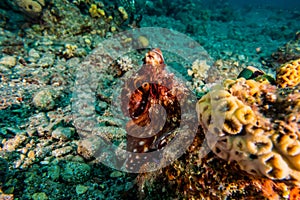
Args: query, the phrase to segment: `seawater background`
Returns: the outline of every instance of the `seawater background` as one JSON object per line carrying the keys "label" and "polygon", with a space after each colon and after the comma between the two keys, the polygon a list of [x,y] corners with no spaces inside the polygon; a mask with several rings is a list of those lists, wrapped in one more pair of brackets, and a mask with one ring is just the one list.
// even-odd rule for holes
{"label": "seawater background", "polygon": [[299,10],[300,6],[300,3],[296,1],[292,0],[253,0],[249,1],[245,0],[244,1],[234,0],[229,0],[228,2],[234,6],[240,7],[241,6],[260,6],[276,8],[285,9],[292,9]]}

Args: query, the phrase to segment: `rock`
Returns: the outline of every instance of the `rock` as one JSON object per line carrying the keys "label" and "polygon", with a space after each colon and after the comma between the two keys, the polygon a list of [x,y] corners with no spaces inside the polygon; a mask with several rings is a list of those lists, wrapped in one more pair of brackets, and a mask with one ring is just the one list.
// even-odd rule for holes
{"label": "rock", "polygon": [[72,162],[66,162],[68,163],[64,163],[62,167],[61,176],[62,180],[71,183],[80,183],[85,181],[89,179],[90,178],[91,168],[90,166],[84,163]]}
{"label": "rock", "polygon": [[35,200],[47,200],[48,199],[47,195],[43,192],[39,192],[41,193],[35,193],[32,195],[32,199]]}
{"label": "rock", "polygon": [[52,133],[52,137],[56,139],[58,139],[64,141],[70,140],[74,135],[75,129],[71,127],[59,127],[55,129]]}
{"label": "rock", "polygon": [[37,65],[40,67],[46,68],[52,66],[54,63],[54,55],[50,54],[48,54],[44,55],[38,62]]}
{"label": "rock", "polygon": [[30,49],[28,53],[29,57],[28,61],[35,63],[40,57],[39,52],[38,54],[38,50],[37,52],[36,50],[32,48],[33,49]]}
{"label": "rock", "polygon": [[[12,187],[7,187],[9,188],[5,189],[4,193],[7,194],[13,194],[15,189],[15,187],[14,186],[10,186]],[[0,197],[0,199],[1,199],[1,198]]]}
{"label": "rock", "polygon": [[53,166],[49,166],[48,170],[48,174],[47,174],[50,179],[54,181],[58,180],[58,179],[60,175],[60,171],[61,171],[59,166],[57,165],[51,165]]}
{"label": "rock", "polygon": [[7,74],[11,72],[11,70],[7,67],[3,65],[0,65],[0,73],[2,73]]}
{"label": "rock", "polygon": [[78,162],[84,162],[84,158],[78,155],[76,156],[74,156],[71,161]]}
{"label": "rock", "polygon": [[5,180],[6,182],[6,178],[8,171],[8,165],[7,161],[3,158],[0,157],[0,188],[3,184],[4,186]]}
{"label": "rock", "polygon": [[12,194],[5,194],[1,192],[0,195],[0,199],[7,200],[13,200],[14,199],[14,195]]}
{"label": "rock", "polygon": [[101,149],[102,144],[103,146],[103,141],[95,139],[96,138],[87,138],[80,140],[80,141],[77,148],[77,153],[87,160],[92,160],[94,158],[94,154]]}
{"label": "rock", "polygon": [[88,190],[88,187],[83,185],[77,185],[76,188],[76,192],[79,196],[80,195],[84,193]]}
{"label": "rock", "polygon": [[245,60],[246,60],[246,56],[244,55],[238,55],[238,59],[242,61]]}
{"label": "rock", "polygon": [[16,150],[27,138],[26,136],[22,135],[19,135],[15,136],[15,137],[8,140],[4,142],[4,140],[2,141],[3,145],[3,150],[6,151],[11,152]]}
{"label": "rock", "polygon": [[5,56],[0,59],[0,64],[2,64],[9,67],[12,67],[16,65],[16,58],[13,56]]}
{"label": "rock", "polygon": [[55,104],[55,101],[53,97],[53,91],[48,89],[44,89],[36,93],[33,98],[33,103],[36,108],[41,110],[48,111],[54,108]]}
{"label": "rock", "polygon": [[37,133],[38,133],[39,136],[42,136],[50,130],[48,129],[49,123],[49,119],[44,112],[43,112],[36,114],[30,117],[29,120],[30,124],[27,130],[27,134],[30,136],[32,136]]}
{"label": "rock", "polygon": [[29,157],[27,158],[34,159],[35,159],[35,154],[33,150],[30,150],[27,155]]}
{"label": "rock", "polygon": [[111,178],[115,178],[120,177],[124,174],[123,173],[119,171],[113,171],[110,175]]}
{"label": "rock", "polygon": [[65,146],[67,147],[63,147],[55,150],[53,152],[52,150],[52,155],[56,157],[60,157],[69,153],[74,149],[70,146]]}

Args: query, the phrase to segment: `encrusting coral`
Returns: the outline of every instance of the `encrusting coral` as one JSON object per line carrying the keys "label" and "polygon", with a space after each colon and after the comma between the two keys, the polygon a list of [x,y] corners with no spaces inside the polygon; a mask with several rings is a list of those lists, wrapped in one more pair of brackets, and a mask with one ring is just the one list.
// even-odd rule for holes
{"label": "encrusting coral", "polygon": [[24,13],[30,17],[34,17],[39,16],[42,12],[43,6],[45,6],[45,4],[44,0],[15,0],[10,3],[14,5]]}
{"label": "encrusting coral", "polygon": [[207,94],[200,99],[196,107],[199,121],[206,135],[214,136],[217,140],[216,144],[210,142],[210,147],[217,156],[229,161],[236,161],[242,169],[251,174],[263,176],[273,180],[293,180],[300,181],[300,125],[299,121],[300,97],[296,88],[294,92],[289,89],[278,88],[265,81],[261,82],[253,80],[245,80],[243,77],[236,80],[226,80],[221,88],[214,88]]}
{"label": "encrusting coral", "polygon": [[298,85],[300,82],[300,59],[297,59],[284,64],[279,67],[277,71],[276,77],[276,81],[279,86],[283,88],[288,87],[292,87]]}

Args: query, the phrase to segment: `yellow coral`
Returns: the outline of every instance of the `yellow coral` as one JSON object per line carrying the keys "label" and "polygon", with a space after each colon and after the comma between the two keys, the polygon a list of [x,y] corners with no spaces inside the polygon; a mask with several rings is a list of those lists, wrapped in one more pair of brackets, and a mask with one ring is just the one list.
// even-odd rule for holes
{"label": "yellow coral", "polygon": [[97,5],[95,4],[91,4],[91,6],[89,10],[89,12],[91,16],[91,17],[95,18],[98,17],[102,17],[100,16],[104,17],[105,15],[105,11],[103,9],[97,8]]}
{"label": "yellow coral", "polygon": [[216,103],[216,112],[218,112],[217,114],[230,117],[235,111],[238,107],[237,103],[235,102],[238,100],[233,97],[229,98],[223,99],[225,100],[218,101],[218,103]]}
{"label": "yellow coral", "polygon": [[296,170],[300,171],[300,154],[299,154],[295,156],[289,156],[288,159],[290,162],[289,162]]}
{"label": "yellow coral", "polygon": [[251,80],[246,80],[246,85],[248,85],[249,89],[249,95],[254,96],[252,95],[256,95],[259,91],[259,84],[256,84],[258,83],[254,80],[249,79]]}
{"label": "yellow coral", "polygon": [[269,178],[274,179],[280,179],[278,180],[284,179],[289,177],[289,167],[283,159],[280,154],[279,154],[275,152],[270,152],[270,153],[262,155],[259,159],[260,163],[261,161],[261,166],[258,166],[261,172],[262,173]]}
{"label": "yellow coral", "polygon": [[251,124],[255,124],[256,120],[255,122],[255,117],[254,113],[251,109],[250,107],[244,106],[240,108],[235,111],[235,115],[240,122],[244,125]]}
{"label": "yellow coral", "polygon": [[234,116],[230,117],[232,118],[226,118],[224,121],[223,126],[223,130],[225,133],[234,135],[240,133],[240,131],[241,131],[243,127],[239,120]]}
{"label": "yellow coral", "polygon": [[[246,140],[242,137],[236,137],[232,138],[232,149],[233,147],[236,151],[241,152],[245,151],[246,148],[247,150],[247,145]],[[227,146],[231,146],[229,145],[227,144]],[[231,159],[235,160],[234,158]],[[228,140],[230,140],[229,138]]]}
{"label": "yellow coral", "polygon": [[138,39],[138,41],[142,48],[145,48],[149,46],[149,41],[147,37],[143,36],[139,36]]}
{"label": "yellow coral", "polygon": [[253,136],[247,137],[244,139],[247,146],[247,151],[251,154],[256,155],[260,155],[272,152],[273,144],[270,138],[264,135],[259,135],[261,136]]}
{"label": "yellow coral", "polygon": [[297,136],[294,134],[288,134],[284,135],[280,134],[274,134],[272,137],[276,146],[277,146],[280,151],[286,155],[291,156],[296,156],[296,155],[300,154],[300,145]]}
{"label": "yellow coral", "polygon": [[[216,138],[216,145],[210,144],[210,147],[214,153],[220,157],[229,161],[237,161],[241,168],[252,174],[265,176],[271,179],[279,180],[284,179],[293,179],[300,182],[300,131],[299,108],[298,104],[300,97],[297,91],[291,93],[290,89],[286,90],[288,95],[283,95],[284,90],[280,90],[266,82],[258,82],[254,80],[246,80],[242,78],[235,80],[225,80],[223,87],[213,88],[210,92],[202,97],[198,102],[196,108],[199,122],[205,133]],[[271,105],[273,109],[269,109]]]}
{"label": "yellow coral", "polygon": [[299,84],[300,82],[300,59],[299,59],[286,63],[279,67],[276,77],[276,82],[279,86],[283,88],[288,87],[293,87]]}
{"label": "yellow coral", "polygon": [[125,9],[124,7],[120,6],[119,8],[118,6],[118,11],[122,14],[122,18],[124,21],[128,19],[128,14]]}

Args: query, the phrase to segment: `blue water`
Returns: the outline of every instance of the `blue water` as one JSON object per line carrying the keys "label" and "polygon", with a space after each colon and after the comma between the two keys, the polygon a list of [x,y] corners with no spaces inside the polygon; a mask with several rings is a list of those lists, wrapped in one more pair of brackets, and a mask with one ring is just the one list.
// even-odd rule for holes
{"label": "blue water", "polygon": [[265,7],[269,7],[283,9],[287,9],[298,10],[299,12],[300,6],[300,2],[295,0],[248,0],[250,1],[244,0],[228,0],[228,2],[229,4],[238,8],[238,7],[249,6],[256,6],[261,7],[261,6]]}

